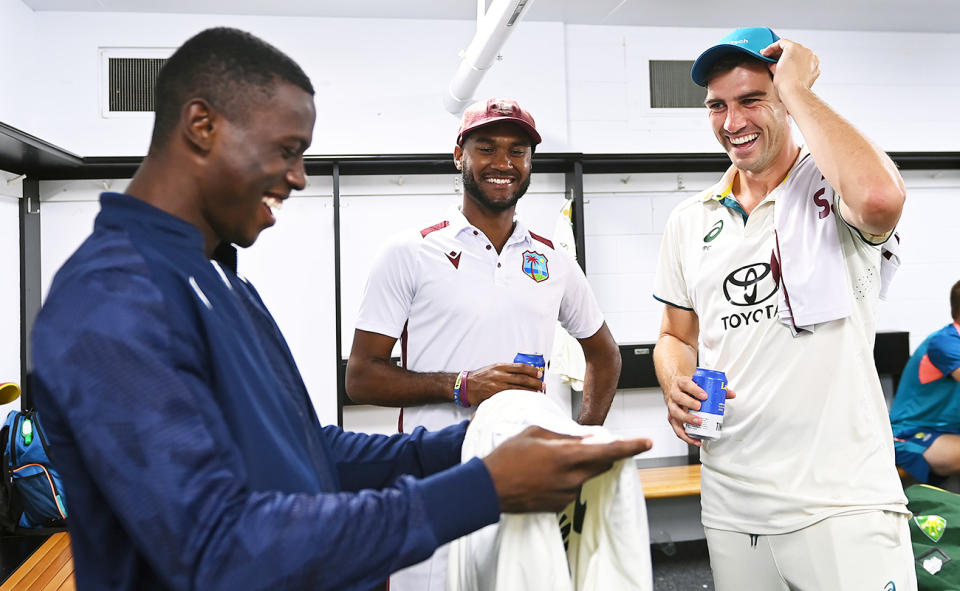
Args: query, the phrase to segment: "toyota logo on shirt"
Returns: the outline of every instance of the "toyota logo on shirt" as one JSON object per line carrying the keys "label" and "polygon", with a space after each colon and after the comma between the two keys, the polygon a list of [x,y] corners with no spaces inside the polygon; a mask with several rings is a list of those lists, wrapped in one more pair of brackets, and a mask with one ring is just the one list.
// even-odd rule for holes
{"label": "toyota logo on shirt", "polygon": [[765,301],[775,294],[778,289],[778,282],[774,279],[769,263],[755,263],[738,268],[729,274],[723,282],[723,292],[727,300],[735,306],[753,306]]}

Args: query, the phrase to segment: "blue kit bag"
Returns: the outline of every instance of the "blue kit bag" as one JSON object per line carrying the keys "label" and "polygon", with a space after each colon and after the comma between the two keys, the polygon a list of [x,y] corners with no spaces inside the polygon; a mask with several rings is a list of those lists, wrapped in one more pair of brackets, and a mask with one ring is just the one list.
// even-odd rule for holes
{"label": "blue kit bag", "polygon": [[13,411],[9,413],[3,426],[0,430],[0,440],[3,446],[3,464],[5,468],[0,486],[0,529],[26,534],[31,530],[65,529],[67,515],[63,484],[60,476],[51,463],[47,441],[35,411]]}

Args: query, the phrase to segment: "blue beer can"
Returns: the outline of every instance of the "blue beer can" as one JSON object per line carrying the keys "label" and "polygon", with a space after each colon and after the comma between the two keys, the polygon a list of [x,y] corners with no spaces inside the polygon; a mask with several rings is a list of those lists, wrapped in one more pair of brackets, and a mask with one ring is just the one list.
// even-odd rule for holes
{"label": "blue beer can", "polygon": [[534,354],[518,353],[513,360],[514,363],[519,363],[532,366],[538,369],[538,377],[543,383],[545,370],[545,360],[542,354]]}
{"label": "blue beer can", "polygon": [[701,402],[701,407],[699,411],[691,410],[690,413],[703,419],[701,425],[684,424],[684,428],[687,434],[696,439],[708,439],[712,440],[720,438],[721,434],[727,389],[727,379],[724,372],[720,371],[701,368],[697,368],[692,378],[694,382],[704,390],[709,397]]}

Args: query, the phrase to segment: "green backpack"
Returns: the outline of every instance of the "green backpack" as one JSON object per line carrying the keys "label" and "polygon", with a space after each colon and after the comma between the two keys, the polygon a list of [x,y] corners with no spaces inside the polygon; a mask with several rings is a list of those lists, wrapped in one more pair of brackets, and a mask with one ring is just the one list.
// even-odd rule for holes
{"label": "green backpack", "polygon": [[960,495],[930,485],[918,484],[907,488],[905,492],[908,499],[908,507],[913,514],[910,524],[911,537],[917,575],[918,587],[920,591],[948,591],[960,589]]}

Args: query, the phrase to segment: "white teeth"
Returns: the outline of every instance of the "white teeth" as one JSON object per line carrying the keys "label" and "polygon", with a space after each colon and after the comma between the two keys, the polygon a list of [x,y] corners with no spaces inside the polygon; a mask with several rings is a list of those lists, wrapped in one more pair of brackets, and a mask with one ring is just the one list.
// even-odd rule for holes
{"label": "white teeth", "polygon": [[283,201],[280,199],[270,195],[264,195],[262,198],[262,202],[275,211],[280,209],[282,207]]}
{"label": "white teeth", "polygon": [[508,184],[513,181],[510,180],[512,179],[494,178],[486,178],[485,180],[486,182],[490,182],[496,184]]}
{"label": "white teeth", "polygon": [[759,136],[759,133],[754,133],[748,135],[734,138],[730,138],[730,142],[735,145],[745,144],[755,139]]}

